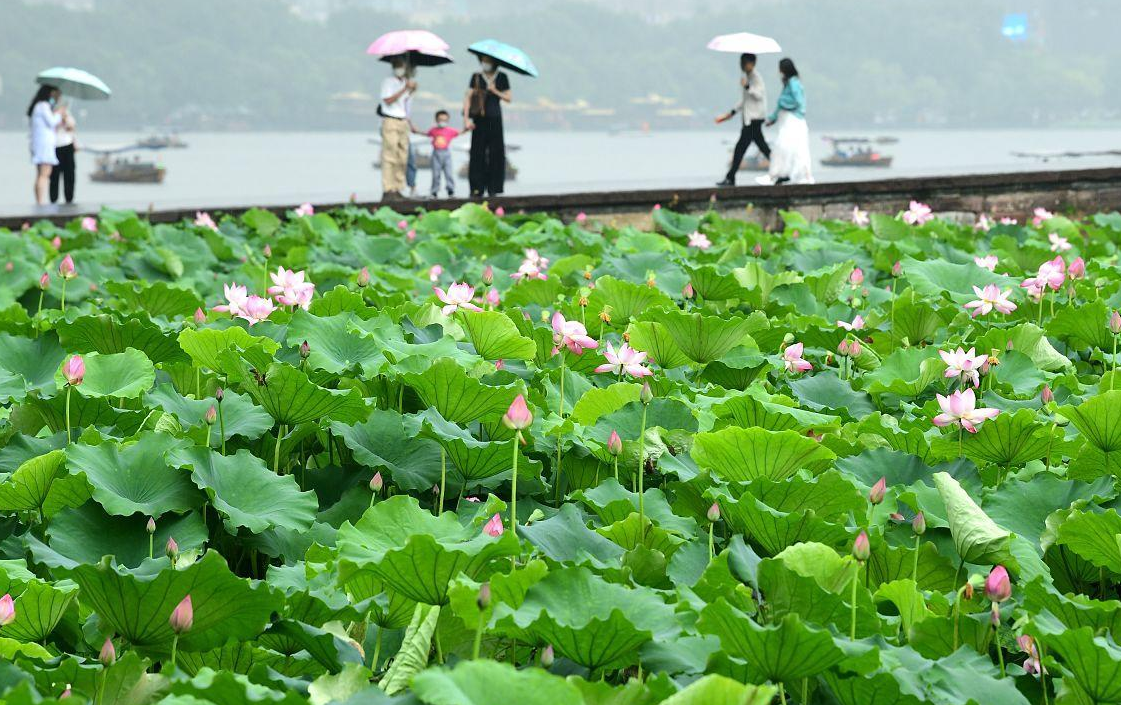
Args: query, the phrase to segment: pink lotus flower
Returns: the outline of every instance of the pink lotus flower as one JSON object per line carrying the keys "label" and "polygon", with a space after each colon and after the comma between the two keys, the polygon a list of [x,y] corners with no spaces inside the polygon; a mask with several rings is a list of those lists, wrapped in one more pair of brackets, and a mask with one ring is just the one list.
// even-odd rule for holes
{"label": "pink lotus flower", "polygon": [[1070,264],[1068,267],[1067,272],[1068,277],[1073,280],[1079,280],[1084,278],[1086,273],[1086,267],[1085,262],[1082,257],[1076,257]]}
{"label": "pink lotus flower", "polygon": [[269,273],[274,285],[268,288],[268,293],[276,297],[278,303],[285,306],[298,306],[306,310],[309,306],[315,290],[315,285],[305,280],[305,271],[295,272],[279,266],[276,273]]}
{"label": "pink lotus flower", "polygon": [[540,256],[537,250],[533,248],[524,250],[525,258],[517,271],[509,276],[517,280],[537,278],[543,280],[548,279],[544,272],[549,263],[549,259]]}
{"label": "pink lotus flower", "polygon": [[1028,297],[1033,303],[1037,303],[1042,299],[1045,289],[1034,281],[1029,279],[1024,282],[1021,286],[1024,287]]}
{"label": "pink lotus flower", "polygon": [[947,397],[939,394],[935,394],[943,412],[934,417],[933,422],[936,426],[941,427],[952,425],[959,425],[971,433],[977,433],[976,426],[985,420],[995,418],[999,413],[999,409],[987,408],[976,408],[976,401],[973,389],[967,388],[963,391],[957,391]]}
{"label": "pink lotus flower", "polygon": [[177,605],[172,612],[169,618],[169,624],[176,634],[181,634],[190,630],[193,625],[193,608],[190,595],[188,594]]}
{"label": "pink lotus flower", "polygon": [[979,267],[987,270],[991,272],[995,271],[995,268],[999,261],[995,255],[988,255],[984,257],[975,257],[974,260],[975,264]]}
{"label": "pink lotus flower", "polygon": [[861,268],[857,267],[850,273],[849,282],[854,286],[860,286],[864,281],[864,274]]}
{"label": "pink lotus flower", "polygon": [[98,232],[98,222],[96,218],[90,216],[82,217],[81,224],[81,228],[86,231],[93,232]]}
{"label": "pink lotus flower", "polygon": [[44,272],[41,276],[39,280],[39,288],[44,291],[48,289],[50,284],[50,278],[48,273]]}
{"label": "pink lotus flower", "polygon": [[891,271],[892,277],[899,277],[902,273],[902,266],[900,261],[895,261],[892,267]]}
{"label": "pink lotus flower", "polygon": [[293,210],[295,216],[302,217],[314,215],[315,210],[312,204],[305,202]]}
{"label": "pink lotus flower", "polygon": [[201,227],[210,229],[213,231],[218,231],[218,227],[217,225],[209,213],[197,210],[194,222],[195,227]]}
{"label": "pink lotus flower", "polygon": [[752,248],[752,255],[755,257],[760,257],[762,253],[762,248],[760,243],[756,243]]}
{"label": "pink lotus flower", "polygon": [[247,287],[236,284],[236,281],[229,284],[224,285],[224,294],[228,303],[215,306],[213,310],[221,312],[228,312],[233,316],[239,316],[243,311],[248,298]]}
{"label": "pink lotus flower", "polygon": [[851,220],[853,224],[859,227],[865,227],[869,225],[870,221],[868,212],[859,208],[857,205],[852,208]]}
{"label": "pink lotus flower", "polygon": [[452,283],[446,291],[439,287],[434,287],[434,291],[441,302],[445,304],[442,308],[443,315],[451,315],[461,308],[472,311],[481,311],[480,307],[472,303],[475,288],[465,283]]}
{"label": "pink lotus flower", "polygon": [[500,358],[495,361],[495,367],[496,371],[502,371],[505,367],[504,359]]}
{"label": "pink lotus flower", "polygon": [[435,282],[439,280],[444,271],[442,265],[436,264],[431,267],[428,272],[428,277],[430,281]]}
{"label": "pink lotus flower", "polygon": [[974,227],[975,229],[987,232],[990,230],[993,225],[993,221],[985,214],[981,214],[978,219]]}
{"label": "pink lotus flower", "polygon": [[398,229],[402,230],[406,230],[408,227],[408,221],[404,219],[401,219],[397,224]]}
{"label": "pink lotus flower", "polygon": [[1070,250],[1072,247],[1067,238],[1059,236],[1058,233],[1053,232],[1048,235],[1051,252],[1064,252]]}
{"label": "pink lotus flower", "polygon": [[518,394],[503,417],[503,422],[508,428],[519,431],[527,428],[532,424],[533,416],[528,408],[524,395]]}
{"label": "pink lotus flower", "polygon": [[865,325],[865,321],[859,313],[851,322],[847,322],[840,320],[836,321],[837,326],[847,331],[858,331],[863,329]]}
{"label": "pink lotus flower", "polygon": [[909,205],[909,209],[903,213],[903,219],[906,223],[914,225],[922,225],[933,219],[933,211],[929,205],[916,201],[912,200]]}
{"label": "pink lotus flower", "polygon": [[966,381],[971,381],[975,387],[979,386],[979,376],[978,371],[987,360],[987,355],[976,355],[975,348],[971,347],[967,352],[959,346],[956,350],[947,352],[940,350],[939,354],[947,366],[944,376],[948,378],[959,377],[964,385]]}
{"label": "pink lotus flower", "polygon": [[274,302],[270,299],[261,297],[254,295],[250,295],[246,300],[243,306],[236,317],[248,321],[250,326],[268,319],[269,317],[276,309]]}
{"label": "pink lotus flower", "polygon": [[500,295],[497,289],[491,288],[487,292],[486,297],[486,301],[489,305],[493,307],[497,307],[500,303]]}
{"label": "pink lotus flower", "polygon": [[73,355],[64,362],[62,369],[62,373],[67,382],[71,386],[78,386],[83,382],[86,369],[83,358],[79,355]]}
{"label": "pink lotus flower", "polygon": [[616,431],[612,430],[607,443],[607,449],[613,456],[617,456],[621,454],[623,447],[622,440]]}
{"label": "pink lotus flower", "polygon": [[986,315],[994,310],[1007,315],[1018,307],[1008,299],[1010,291],[1002,291],[994,284],[989,284],[982,289],[973,285],[973,289],[978,299],[965,304],[965,308],[974,309],[972,316]]}
{"label": "pink lotus flower", "polygon": [[1046,209],[1041,207],[1036,207],[1033,212],[1032,225],[1036,227],[1040,226],[1045,221],[1053,218],[1054,214]]}
{"label": "pink lotus flower", "polygon": [[493,537],[499,537],[504,533],[505,529],[503,522],[499,514],[496,513],[488,520],[484,526],[483,531],[486,535]]}
{"label": "pink lotus flower", "polygon": [[77,275],[75,265],[71,255],[67,254],[63,258],[60,263],[58,268],[60,276],[64,279],[74,279]]}
{"label": "pink lotus flower", "polygon": [[662,207],[660,203],[656,203],[655,205],[654,203],[653,210],[655,210],[656,211],[661,209]]}
{"label": "pink lotus flower", "polygon": [[627,343],[623,343],[617,353],[610,342],[607,342],[604,356],[608,362],[595,368],[595,373],[611,373],[617,375],[627,374],[637,378],[652,375],[652,371],[643,365],[648,353],[634,350]]}
{"label": "pink lotus flower", "polygon": [[706,235],[699,232],[699,231],[695,231],[689,235],[688,246],[697,248],[703,251],[709,249],[712,243]]}
{"label": "pink lotus flower", "polygon": [[369,488],[374,493],[379,493],[384,486],[384,479],[379,470],[374,474],[369,482]]}
{"label": "pink lotus flower", "polygon": [[1018,219],[1010,217],[1005,216],[1007,217],[1002,217],[999,221],[1001,225],[1014,225],[1018,224]]}
{"label": "pink lotus flower", "polygon": [[505,216],[505,209],[501,206],[500,206],[495,209],[494,214],[498,217],[500,218]]}
{"label": "pink lotus flower", "polygon": [[992,602],[997,603],[1003,602],[1009,599],[1012,591],[1009,576],[1007,571],[1002,565],[997,565],[992,569],[985,582],[984,591],[985,597]]}
{"label": "pink lotus flower", "polygon": [[1020,285],[1024,288],[1037,287],[1041,289],[1049,287],[1053,290],[1057,290],[1061,287],[1065,280],[1065,263],[1061,256],[1056,256],[1053,260],[1047,261],[1040,265],[1035,277],[1027,279]]}
{"label": "pink lotus flower", "polygon": [[0,627],[6,626],[12,623],[16,618],[16,612],[13,599],[9,593],[0,598]]}
{"label": "pink lotus flower", "polygon": [[576,215],[575,220],[578,224],[584,224],[586,221],[588,216],[585,212],[581,211]]}
{"label": "pink lotus flower", "polygon": [[839,344],[837,348],[837,354],[843,357],[848,357],[851,353],[851,347],[848,339],[843,339]]}
{"label": "pink lotus flower", "polygon": [[598,343],[587,335],[586,327],[577,321],[567,321],[558,310],[552,317],[553,340],[557,350],[563,345],[576,355],[581,355],[585,349],[593,349],[597,347]]}
{"label": "pink lotus flower", "polygon": [[406,238],[409,243],[413,242],[416,238],[416,231],[413,229],[409,229],[406,234]]}
{"label": "pink lotus flower", "polygon": [[1037,649],[1033,637],[1024,634],[1017,637],[1017,643],[1019,648],[1029,656],[1025,661],[1022,666],[1026,673],[1033,676],[1039,675],[1042,669]]}
{"label": "pink lotus flower", "polygon": [[802,372],[812,370],[812,366],[809,362],[802,358],[804,347],[803,343],[792,343],[783,351],[782,356],[786,370],[791,373],[796,372]]}

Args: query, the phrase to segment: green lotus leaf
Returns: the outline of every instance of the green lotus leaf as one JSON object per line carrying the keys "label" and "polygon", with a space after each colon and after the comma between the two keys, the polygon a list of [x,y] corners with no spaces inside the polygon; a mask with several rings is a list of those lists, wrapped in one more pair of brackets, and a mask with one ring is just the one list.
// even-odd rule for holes
{"label": "green lotus leaf", "polygon": [[232,534],[241,526],[256,534],[277,527],[303,532],[311,527],[319,504],[313,492],[302,492],[293,475],[280,476],[271,471],[262,460],[242,449],[233,455],[222,455],[212,449],[197,447],[177,448],[167,452],[168,462],[174,467],[189,469],[191,479],[197,487],[207,493],[210,502],[224,519],[225,524]]}
{"label": "green lotus leaf", "polygon": [[508,532],[496,539],[471,526],[463,527],[451,512],[435,516],[420,507],[416,500],[403,494],[374,504],[356,524],[344,523],[338,533],[340,582],[345,583],[355,575],[368,572],[402,595],[426,604],[439,605],[446,603],[449,583],[460,574],[476,575],[494,558],[513,555],[518,551],[518,541]]}
{"label": "green lotus leaf", "polygon": [[414,341],[407,340],[400,324],[383,315],[374,318],[353,320],[350,324],[353,329],[373,339],[381,348],[386,361],[379,369],[366,369],[367,374],[384,374],[390,371],[398,373],[421,373],[429,367],[433,360],[446,357],[461,363],[465,367],[470,367],[480,362],[480,357],[461,349],[450,337],[444,336],[429,342],[414,337]]}
{"label": "green lotus leaf", "polygon": [[980,564],[1006,564],[1011,558],[1010,550],[1011,534],[997,525],[972,499],[956,480],[945,471],[933,474],[933,480],[945,506],[951,534],[959,556],[963,561]]}
{"label": "green lotus leaf", "polygon": [[[1061,444],[1062,436],[1037,421],[1036,413],[1027,409],[1021,409],[1014,412],[1005,412],[979,426],[976,434],[970,434],[963,445],[965,455],[978,464],[989,463],[999,465],[1006,468],[1019,466],[1045,457],[1057,441]],[[1001,365],[1001,375],[1004,369]]]}
{"label": "green lotus leaf", "polygon": [[1081,627],[1090,627],[1095,634],[1109,633],[1115,638],[1121,634],[1121,603],[1116,600],[1103,601],[1093,599],[1084,595],[1064,595],[1038,579],[1024,585],[1021,599],[1025,608],[1032,614],[1048,613],[1056,618],[1068,629],[1077,629]]}
{"label": "green lotus leaf", "polygon": [[129,318],[119,321],[113,317],[105,314],[79,317],[71,321],[60,321],[57,330],[61,344],[69,351],[85,354],[96,352],[102,354],[125,353],[129,347],[143,352],[154,364],[188,362],[190,358],[184,353],[175,337],[165,332],[152,322],[135,318]]}
{"label": "green lotus leaf", "polygon": [[713,413],[719,418],[727,418],[730,424],[746,428],[758,427],[771,431],[795,430],[800,431],[812,430],[819,431],[834,429],[840,425],[840,418],[799,408],[795,405],[767,399],[765,392],[753,388],[713,406]]}
{"label": "green lotus leaf", "polygon": [[617,382],[603,388],[594,387],[583,393],[572,408],[570,418],[576,423],[586,426],[592,426],[602,417],[620,410],[629,404],[638,401],[642,385],[630,382]]}
{"label": "green lotus leaf", "polygon": [[427,490],[440,481],[440,449],[437,443],[427,438],[420,438],[406,426],[406,421],[400,414],[390,411],[374,410],[366,421],[351,426],[338,421],[330,425],[332,429],[354,453],[354,459],[368,468],[387,469],[393,482],[403,488],[410,490]]}
{"label": "green lotus leaf", "polygon": [[788,383],[796,398],[805,406],[815,411],[826,409],[836,411],[844,411],[851,417],[855,419],[863,418],[873,413],[875,409],[869,396],[862,392],[854,391],[846,382],[839,379],[834,373],[820,373],[814,375],[790,380]]}
{"label": "green lotus leaf", "polygon": [[287,656],[291,656],[304,651],[332,674],[340,673],[345,663],[362,663],[362,656],[356,644],[329,631],[287,618],[271,623],[257,641],[263,646]]}
{"label": "green lotus leaf", "polygon": [[1069,628],[1059,624],[1060,629],[1039,628],[1037,620],[1037,633],[1048,653],[1056,657],[1062,665],[1065,676],[1076,682],[1081,690],[1095,703],[1121,702],[1121,647],[1110,634],[1098,635],[1089,627]]}
{"label": "green lotus leaf", "polygon": [[[501,441],[478,441],[464,429],[443,419],[434,409],[429,409],[418,416],[422,421],[425,437],[432,438],[445,450],[450,472],[452,466],[467,483],[483,481],[511,471],[515,440]],[[519,463],[519,477],[540,475],[540,462],[524,457]],[[438,474],[438,457],[434,466]]]}
{"label": "green lotus leaf", "polygon": [[877,368],[865,374],[864,378],[868,383],[864,389],[871,394],[891,393],[901,396],[916,396],[941,376],[945,366],[933,348],[908,348],[896,350],[881,361]]}
{"label": "green lotus leaf", "polygon": [[110,515],[127,516],[137,512],[147,516],[157,516],[170,512],[183,513],[200,505],[202,497],[192,484],[188,475],[170,466],[165,456],[185,446],[184,441],[162,433],[145,432],[133,443],[121,446],[111,442],[96,446],[74,444],[67,449],[67,464],[72,474],[85,476],[93,489],[93,497]]}
{"label": "green lotus leaf", "polygon": [[240,381],[243,391],[268,412],[276,422],[292,427],[301,423],[318,422],[326,419],[346,423],[356,423],[366,418],[368,410],[365,402],[358,390],[352,389],[346,392],[322,387],[311,381],[306,373],[288,364],[273,362],[263,369],[250,366],[243,357],[227,352],[221,356],[230,377]]}
{"label": "green lotus leaf", "polygon": [[1063,406],[1058,409],[1058,413],[1068,419],[1088,442],[1104,456],[1104,465],[1108,472],[1116,473],[1121,470],[1121,457],[1117,456],[1121,448],[1121,390],[1104,392],[1094,396],[1075,406]]}
{"label": "green lotus leaf", "polygon": [[575,505],[565,504],[553,517],[525,526],[518,526],[518,534],[525,538],[546,556],[558,562],[576,565],[591,565],[597,568],[615,567],[621,562],[624,550],[620,546],[587,527],[579,509]]}
{"label": "green lotus leaf", "polygon": [[1015,350],[1011,350],[1004,353],[1000,358],[1000,364],[993,373],[993,384],[1011,387],[1013,394],[1023,397],[1035,396],[1048,379],[1048,375],[1041,371],[1029,357]]}
{"label": "green lotus leaf", "polygon": [[0,511],[34,511],[50,518],[64,508],[80,506],[90,497],[90,487],[84,479],[71,476],[65,467],[66,458],[63,451],[56,450],[30,459],[20,465],[13,473],[0,477]]}
{"label": "green lotus leaf", "polygon": [[662,309],[656,315],[656,320],[664,326],[676,345],[690,360],[701,365],[717,360],[737,346],[751,343],[750,332],[756,328],[756,322],[748,318],[707,316],[697,313],[688,313],[675,309],[670,310]]}
{"label": "green lotus leaf", "polygon": [[453,670],[429,670],[419,674],[412,680],[413,691],[420,700],[431,705],[489,705],[495,702],[516,702],[522,705],[583,705],[584,700],[577,688],[562,678],[540,670],[519,670],[509,664],[486,660],[461,661]]}
{"label": "green lotus leaf", "polygon": [[892,336],[895,341],[907,341],[912,345],[919,345],[924,342],[933,342],[940,328],[945,324],[937,309],[925,300],[904,295],[898,297],[892,305],[891,317],[892,325]]}
{"label": "green lotus leaf", "polygon": [[367,371],[376,369],[385,361],[381,349],[375,340],[352,329],[350,323],[355,317],[350,312],[332,316],[319,316],[300,310],[294,314],[287,328],[287,342],[290,347],[299,347],[305,340],[311,349],[306,362],[311,368],[337,374],[355,366]]}
{"label": "green lotus leaf", "polygon": [[53,336],[45,335],[34,339],[17,337],[4,333],[0,333],[0,368],[23,380],[24,387],[28,390],[36,390],[46,394],[51,393],[56,387],[56,374],[59,368],[68,355]]}
{"label": "green lotus leaf", "polygon": [[53,568],[72,569],[80,564],[96,564],[106,556],[112,556],[119,566],[136,567],[149,557],[150,544],[154,555],[160,555],[169,538],[174,538],[182,553],[200,549],[210,538],[200,513],[192,513],[179,517],[171,514],[158,519],[156,532],[150,536],[146,530],[147,518],[139,515],[124,517],[107,515],[96,503],[88,503],[78,508],[63,510],[51,520],[46,532],[48,545],[29,538],[32,554],[37,561]]}
{"label": "green lotus leaf", "polygon": [[667,559],[671,558],[676,550],[685,543],[684,539],[654,525],[649,519],[642,518],[635,512],[627,517],[612,524],[596,529],[597,533],[607,538],[627,551],[632,551],[640,547],[658,552]]}
{"label": "green lotus leaf", "polygon": [[1100,513],[1074,511],[1059,525],[1057,543],[1068,547],[1076,554],[1096,566],[1106,568],[1115,573],[1121,573],[1121,517],[1114,508]]}
{"label": "green lotus leaf", "polygon": [[[223,415],[222,424],[215,423],[210,430],[215,439],[218,444],[224,426],[226,440],[239,436],[249,439],[257,439],[266,433],[275,423],[265,410],[254,404],[250,397],[228,389],[224,391],[221,411]],[[211,406],[218,407],[215,398],[194,399],[183,396],[168,384],[159,384],[145,395],[145,402],[175,416],[182,428],[200,427],[206,425],[205,416]]]}
{"label": "green lotus leaf", "polygon": [[866,497],[853,483],[838,472],[830,470],[810,479],[794,476],[781,481],[768,478],[761,478],[748,483],[746,487],[749,493],[771,508],[784,512],[791,512],[811,508],[819,517],[832,517],[845,516],[850,512],[856,514],[866,510]]}
{"label": "green lotus leaf", "polygon": [[110,282],[106,287],[108,291],[122,301],[122,308],[147,312],[148,316],[170,318],[191,316],[196,309],[204,307],[205,303],[194,290],[183,286],[158,281],[150,283],[120,282]]}
{"label": "green lotus leaf", "polygon": [[40,642],[46,639],[55,628],[78,593],[78,586],[69,580],[65,580],[52,584],[39,580],[32,580],[25,584],[19,594],[14,594],[15,620],[2,628],[4,637],[26,642]]}
{"label": "green lotus leaf", "polygon": [[728,481],[742,482],[763,478],[782,480],[802,469],[819,470],[835,456],[829,449],[813,439],[794,431],[771,431],[761,428],[727,427],[717,431],[696,434],[691,454],[698,466]]}
{"label": "green lotus leaf", "polygon": [[750,299],[753,306],[762,308],[768,304],[772,293],[777,287],[802,282],[802,277],[798,272],[787,270],[772,274],[766,270],[761,262],[749,262],[744,266],[733,270],[733,274],[739,284],[751,291]]}
{"label": "green lotus leaf", "polygon": [[921,261],[908,257],[901,260],[903,275],[917,293],[931,297],[940,297],[947,294],[961,299],[960,303],[976,298],[972,287],[983,287],[993,283],[1003,290],[1016,289],[1020,283],[1004,275],[996,274],[971,263],[963,264],[952,263],[941,259],[933,259]]}
{"label": "green lotus leaf", "polygon": [[32,642],[25,642],[3,636],[0,636],[0,657],[10,662],[14,662],[17,657],[25,657],[39,660],[46,661],[52,658],[52,653],[40,645]]}
{"label": "green lotus leaf", "polygon": [[[155,378],[155,370],[151,361],[140,351],[129,347],[122,353],[107,354],[91,353],[83,356],[86,368],[84,381],[74,389],[84,396],[91,397],[136,398],[153,386]],[[61,371],[55,379],[61,388],[63,381]]]}
{"label": "green lotus leaf", "polygon": [[613,322],[624,323],[643,314],[647,309],[673,307],[673,300],[658,288],[619,279],[612,276],[601,276],[596,281],[596,285],[589,297],[588,311],[597,315],[605,306],[609,306]]}
{"label": "green lotus leaf", "polygon": [[107,558],[96,565],[79,565],[72,570],[73,579],[79,584],[83,603],[97,613],[101,621],[137,647],[162,652],[169,651],[174,634],[168,621],[173,610],[186,595],[191,595],[194,615],[193,627],[179,637],[179,648],[186,651],[201,651],[218,647],[230,639],[251,640],[263,630],[272,612],[280,610],[281,598],[263,584],[254,585],[230,572],[225,559],[215,551],[208,551],[200,560],[183,569],[173,569],[166,559],[147,561],[137,571],[113,565]]}
{"label": "green lotus leaf", "polygon": [[[798,615],[804,623],[825,626],[832,626],[840,632],[848,633],[851,620],[851,597],[849,591],[844,589],[844,595],[826,590],[812,577],[806,577],[786,567],[784,561],[773,559],[763,559],[758,566],[758,580],[759,588],[767,598],[769,618],[777,620],[788,614]],[[861,638],[880,633],[883,628],[868,590],[858,585],[857,600],[857,637]],[[849,580],[858,577],[854,573]]]}
{"label": "green lotus leaf", "polygon": [[916,696],[901,692],[900,685],[890,673],[876,673],[868,677],[854,677],[844,678],[834,670],[821,674],[831,693],[837,700],[840,705],[924,705],[927,701]]}
{"label": "green lotus leaf", "polygon": [[177,679],[169,684],[168,689],[171,694],[163,700],[159,701],[165,705],[200,705],[204,703],[269,703],[273,705],[307,705],[307,699],[292,691],[283,692],[255,683],[245,675],[223,671],[217,671],[205,666],[198,670],[195,675],[188,679]]}
{"label": "green lotus leaf", "polygon": [[222,368],[222,356],[226,351],[236,349],[246,349],[254,345],[259,346],[271,355],[279,349],[279,344],[269,338],[252,335],[243,328],[232,327],[221,330],[206,328],[198,329],[186,328],[181,331],[177,339],[183,351],[187,353],[197,366],[219,372],[230,372]]}
{"label": "green lotus leaf", "polygon": [[1042,552],[1039,543],[1045,531],[1048,517],[1057,510],[1066,509],[1080,500],[1090,500],[1096,495],[1103,495],[1111,488],[1112,482],[1106,478],[1091,484],[1060,479],[1054,475],[1040,473],[1025,481],[1005,481],[1002,492],[995,493],[985,498],[983,509],[999,525],[1028,540]]}
{"label": "green lotus leaf", "polygon": [[690,278],[690,282],[697,296],[710,301],[725,301],[729,299],[744,299],[748,293],[747,288],[739,282],[733,272],[723,272],[715,266],[711,265],[685,267]]}
{"label": "green lotus leaf", "polygon": [[1097,348],[1104,351],[1112,349],[1113,337],[1106,323],[1110,319],[1111,309],[1102,298],[1080,305],[1069,305],[1058,308],[1046,327],[1047,334],[1068,343],[1072,348],[1080,349],[1087,348]]}
{"label": "green lotus leaf", "polygon": [[[612,524],[623,520],[638,510],[638,494],[623,487],[618,481],[610,478],[591,488],[574,492],[570,497],[575,501],[582,503],[597,515],[602,524]],[[645,515],[656,525],[666,530],[682,536],[694,535],[697,530],[697,520],[675,514],[663,492],[657,488],[649,488],[643,494]]]}
{"label": "green lotus leaf", "polygon": [[441,609],[438,605],[417,604],[412,619],[408,627],[397,655],[379,685],[387,694],[394,695],[404,691],[410,684],[413,678],[427,666],[431,644]]}
{"label": "green lotus leaf", "polygon": [[520,390],[514,385],[495,386],[484,384],[471,375],[453,360],[445,358],[437,360],[423,373],[402,375],[403,380],[415,390],[425,405],[435,409],[444,419],[461,425],[481,420],[493,421],[505,413]]}
{"label": "green lotus leaf", "polygon": [[486,360],[532,360],[536,356],[537,348],[536,344],[532,339],[522,336],[513,321],[504,313],[496,311],[462,311],[459,319],[477,353]]}
{"label": "green lotus leaf", "polygon": [[1059,371],[1071,365],[1071,361],[1055,349],[1040,328],[1030,323],[1023,323],[1011,328],[992,328],[976,340],[976,348],[979,352],[987,350],[995,350],[1000,351],[1012,349],[1028,356],[1038,369],[1049,372]]}
{"label": "green lotus leaf", "polygon": [[627,335],[630,345],[633,349],[647,353],[647,360],[665,369],[671,369],[688,365],[690,360],[674,340],[667,327],[663,323],[656,321],[637,321],[630,324],[627,329]]}
{"label": "green lotus leaf", "polygon": [[719,501],[724,518],[733,529],[744,533],[771,555],[777,554],[788,546],[801,542],[819,542],[831,546],[843,545],[851,540],[849,533],[843,526],[827,522],[817,516],[813,510],[782,512],[774,509],[761,502],[749,493],[745,493],[737,502],[728,497]]}

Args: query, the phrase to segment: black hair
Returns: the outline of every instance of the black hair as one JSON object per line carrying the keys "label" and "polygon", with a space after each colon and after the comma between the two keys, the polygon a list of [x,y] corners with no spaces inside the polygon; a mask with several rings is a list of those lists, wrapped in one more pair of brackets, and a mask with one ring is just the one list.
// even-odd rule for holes
{"label": "black hair", "polygon": [[784,82],[787,82],[790,78],[800,76],[793,61],[789,58],[782,58],[779,63],[779,70],[783,77]]}
{"label": "black hair", "polygon": [[753,64],[757,62],[757,56],[753,53],[742,53],[740,57],[740,66],[742,67],[744,63],[749,62],[753,63]]}
{"label": "black hair", "polygon": [[27,115],[30,119],[36,105],[40,102],[49,100],[52,94],[57,88],[53,86],[42,84],[44,85],[40,85],[27,110]]}
{"label": "black hair", "polygon": [[435,112],[435,118],[437,121],[440,117],[442,115],[450,117],[450,116],[449,112],[443,109],[441,109]]}

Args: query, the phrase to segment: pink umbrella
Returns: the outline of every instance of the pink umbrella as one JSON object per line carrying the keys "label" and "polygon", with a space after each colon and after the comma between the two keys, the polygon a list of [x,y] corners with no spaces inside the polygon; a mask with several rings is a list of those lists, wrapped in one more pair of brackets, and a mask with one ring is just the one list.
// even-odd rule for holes
{"label": "pink umbrella", "polygon": [[398,57],[404,57],[413,65],[422,65],[429,66],[447,63],[453,61],[448,52],[450,46],[441,38],[428,30],[400,30],[384,34],[369,46],[366,53],[379,56],[381,61],[390,61]]}
{"label": "pink umbrella", "polygon": [[762,54],[767,53],[778,53],[782,51],[777,41],[769,37],[743,32],[733,34],[721,35],[714,38],[706,45],[708,49],[725,52]]}

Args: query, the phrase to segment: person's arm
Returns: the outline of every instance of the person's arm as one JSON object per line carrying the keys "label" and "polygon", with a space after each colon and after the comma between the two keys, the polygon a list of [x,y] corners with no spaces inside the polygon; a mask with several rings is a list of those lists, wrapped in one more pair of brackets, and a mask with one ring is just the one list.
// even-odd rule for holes
{"label": "person's arm", "polygon": [[464,132],[473,129],[474,125],[470,117],[470,108],[472,89],[469,88],[465,93],[462,111],[462,115],[464,127]]}
{"label": "person's arm", "polygon": [[792,83],[788,81],[784,86],[782,91],[779,97],[775,108],[768,118],[768,124],[772,124],[777,120],[779,112],[783,110],[791,111],[796,109],[798,105],[796,100],[793,94]]}
{"label": "person's arm", "polygon": [[382,101],[390,105],[396,103],[403,95],[409,91],[409,86],[408,82],[404,82],[398,90],[393,91],[392,86],[389,79],[383,83],[381,94]]}
{"label": "person's arm", "polygon": [[488,90],[497,96],[504,102],[511,102],[512,98],[512,92],[510,88],[508,80],[503,72],[495,76],[493,83],[488,83]]}

